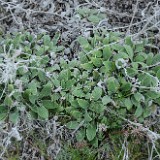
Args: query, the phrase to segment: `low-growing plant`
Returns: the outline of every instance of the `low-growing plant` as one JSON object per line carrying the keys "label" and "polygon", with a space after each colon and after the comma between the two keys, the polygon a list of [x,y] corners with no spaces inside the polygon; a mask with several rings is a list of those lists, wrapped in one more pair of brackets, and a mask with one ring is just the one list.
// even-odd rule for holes
{"label": "low-growing plant", "polygon": [[83,8],[77,8],[76,13],[77,11],[77,13],[80,17],[81,19],[85,18],[90,22],[94,24],[97,24],[101,21],[105,19],[106,19],[106,14],[102,13],[100,13],[104,10],[103,9],[102,7],[102,11],[100,10],[94,9],[90,9],[86,7],[81,7]]}
{"label": "low-growing plant", "polygon": [[79,147],[76,148],[72,146],[68,145],[65,144],[63,148],[63,150],[62,148],[56,159],[57,160],[79,160],[83,159],[88,160],[96,160],[96,157],[97,151],[93,149],[91,149],[87,146],[82,148],[81,147],[77,148]]}
{"label": "low-growing plant", "polygon": [[[7,121],[18,122],[23,111],[34,119],[46,120],[56,115],[61,123],[71,130],[72,136],[75,136],[77,141],[87,141],[88,145],[98,147],[105,137],[105,132],[108,130],[121,129],[125,123],[121,117],[131,120],[143,123],[156,109],[160,103],[160,54],[152,51],[145,46],[151,42],[145,40],[134,42],[131,37],[124,37],[122,33],[111,32],[107,33],[103,32],[101,33],[95,33],[93,37],[86,38],[81,36],[76,40],[80,43],[81,50],[78,54],[78,58],[74,58],[71,60],[63,58],[64,54],[64,47],[59,45],[58,41],[61,36],[57,33],[53,39],[46,35],[40,35],[36,36],[28,33],[21,33],[12,35],[1,40],[0,55],[0,72],[1,76],[0,91],[1,95],[0,102],[0,120]],[[110,113],[112,110],[115,114]]]}

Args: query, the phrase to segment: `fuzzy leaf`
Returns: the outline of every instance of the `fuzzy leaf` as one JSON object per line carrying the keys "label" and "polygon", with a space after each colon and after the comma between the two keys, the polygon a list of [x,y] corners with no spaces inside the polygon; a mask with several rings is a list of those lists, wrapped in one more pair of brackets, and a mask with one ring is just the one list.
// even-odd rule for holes
{"label": "fuzzy leaf", "polygon": [[91,141],[95,138],[96,134],[96,127],[92,125],[89,125],[86,130],[86,135],[88,140]]}
{"label": "fuzzy leaf", "polygon": [[143,111],[143,109],[141,105],[139,105],[136,110],[135,115],[136,117],[140,117],[142,115]]}
{"label": "fuzzy leaf", "polygon": [[97,67],[100,67],[102,64],[102,59],[100,58],[93,58],[95,57],[91,58],[92,63]]}
{"label": "fuzzy leaf", "polygon": [[116,43],[117,44],[113,44],[112,47],[112,49],[116,51],[123,51],[124,49],[125,48],[121,45]]}
{"label": "fuzzy leaf", "polygon": [[49,116],[48,110],[43,106],[39,106],[41,107],[37,107],[37,111],[39,116],[44,119],[47,120]]}
{"label": "fuzzy leaf", "polygon": [[103,57],[102,56],[102,52],[99,50],[92,52],[93,56],[99,58]]}
{"label": "fuzzy leaf", "polygon": [[83,49],[88,50],[92,49],[92,48],[88,41],[85,37],[79,36],[78,39],[78,41]]}
{"label": "fuzzy leaf", "polygon": [[101,98],[102,94],[102,89],[98,87],[97,88],[96,86],[92,92],[92,98],[96,101]]}
{"label": "fuzzy leaf", "polygon": [[104,61],[103,63],[105,67],[105,71],[108,73],[109,72],[113,72],[116,68],[115,63],[110,61]]}
{"label": "fuzzy leaf", "polygon": [[29,100],[32,104],[36,104],[35,103],[38,98],[38,95],[34,95],[30,94],[29,96]]}
{"label": "fuzzy leaf", "polygon": [[140,101],[144,101],[145,99],[143,95],[140,93],[138,92],[134,94],[134,98],[139,102]]}
{"label": "fuzzy leaf", "polygon": [[159,69],[156,74],[157,77],[160,81],[160,69]]}
{"label": "fuzzy leaf", "polygon": [[73,90],[72,94],[77,97],[81,97],[79,98],[85,97],[85,95],[81,89],[76,89],[74,90]]}
{"label": "fuzzy leaf", "polygon": [[7,106],[4,106],[0,105],[0,121],[5,119],[8,115],[8,111],[6,107]]}
{"label": "fuzzy leaf", "polygon": [[84,109],[87,109],[89,105],[88,101],[83,99],[79,99],[77,100],[80,107]]}
{"label": "fuzzy leaf", "polygon": [[82,68],[86,70],[92,70],[93,68],[93,64],[91,63],[83,63],[85,64],[81,64]]}
{"label": "fuzzy leaf", "polygon": [[51,83],[46,83],[48,84],[44,85],[42,91],[40,93],[40,98],[47,97],[45,96],[50,96],[51,94],[52,87]]}
{"label": "fuzzy leaf", "polygon": [[98,24],[101,19],[96,15],[90,15],[87,19],[91,22],[96,24],[97,22]]}
{"label": "fuzzy leaf", "polygon": [[85,136],[85,130],[80,130],[78,131],[77,132],[76,137],[77,141],[81,142],[82,141],[84,140]]}
{"label": "fuzzy leaf", "polygon": [[84,120],[87,122],[93,121],[92,120],[92,119],[88,112],[86,111],[84,116]]}
{"label": "fuzzy leaf", "polygon": [[43,100],[42,102],[43,106],[47,109],[56,109],[58,106],[59,105],[55,102],[50,101],[52,100]]}
{"label": "fuzzy leaf", "polygon": [[19,112],[17,111],[14,112],[9,114],[9,120],[13,122],[14,123],[16,123],[19,119]]}
{"label": "fuzzy leaf", "polygon": [[109,77],[111,78],[108,78],[107,82],[107,86],[108,90],[112,92],[116,92],[118,90],[119,86],[120,86],[118,82],[114,77]]}
{"label": "fuzzy leaf", "polygon": [[76,121],[71,121],[67,123],[66,126],[68,129],[76,129],[78,127],[79,123]]}
{"label": "fuzzy leaf", "polygon": [[103,50],[103,56],[104,60],[108,60],[112,55],[112,51],[109,45],[107,45]]}
{"label": "fuzzy leaf", "polygon": [[102,98],[103,105],[107,105],[108,103],[112,102],[112,99],[107,95]]}
{"label": "fuzzy leaf", "polygon": [[13,102],[11,98],[12,97],[6,96],[4,100],[4,103],[5,105],[10,107],[11,106]]}
{"label": "fuzzy leaf", "polygon": [[129,110],[131,109],[133,105],[131,100],[128,98],[126,99],[125,99],[124,103],[128,111]]}
{"label": "fuzzy leaf", "polygon": [[128,54],[130,59],[132,60],[133,58],[134,52],[133,54],[133,49],[130,47],[132,46],[126,45],[124,46]]}

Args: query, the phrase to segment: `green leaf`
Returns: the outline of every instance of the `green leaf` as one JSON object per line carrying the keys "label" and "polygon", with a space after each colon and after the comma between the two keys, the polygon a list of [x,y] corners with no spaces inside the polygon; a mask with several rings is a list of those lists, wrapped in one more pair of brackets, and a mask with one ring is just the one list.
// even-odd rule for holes
{"label": "green leaf", "polygon": [[50,35],[45,35],[43,36],[44,44],[44,45],[48,45],[51,41],[51,40],[49,36]]}
{"label": "green leaf", "polygon": [[93,64],[91,63],[83,63],[85,64],[81,64],[82,68],[86,70],[92,70],[93,68]]}
{"label": "green leaf", "polygon": [[47,65],[49,63],[50,57],[49,59],[48,55],[42,57],[41,58],[40,62],[41,66]]}
{"label": "green leaf", "polygon": [[58,104],[55,102],[50,101],[52,100],[44,100],[43,99],[42,104],[46,109],[54,109],[58,108]]}
{"label": "green leaf", "polygon": [[96,148],[98,148],[99,144],[98,142],[99,140],[96,136],[90,143]]}
{"label": "green leaf", "polygon": [[84,109],[87,109],[89,106],[89,104],[87,100],[81,99],[79,99],[77,100],[80,107]]}
{"label": "green leaf", "polygon": [[128,59],[128,57],[129,57],[127,53],[123,52],[119,52],[119,53],[114,55],[113,58],[114,62],[115,61],[119,59]]}
{"label": "green leaf", "polygon": [[39,116],[44,119],[47,120],[49,116],[48,110],[43,106],[39,106],[38,108],[37,106],[37,111]]}
{"label": "green leaf", "polygon": [[134,52],[133,54],[133,49],[130,47],[132,46],[126,45],[124,46],[128,54],[130,59],[132,60],[133,58]]}
{"label": "green leaf", "polygon": [[82,115],[82,112],[78,111],[80,110],[72,109],[70,113],[71,116],[76,119],[81,119]]}
{"label": "green leaf", "polygon": [[135,48],[135,52],[142,52],[144,49],[144,44],[143,43],[139,43],[135,45],[136,49]]}
{"label": "green leaf", "polygon": [[78,100],[72,99],[70,102],[72,107],[77,107],[79,105],[77,101]]}
{"label": "green leaf", "polygon": [[98,24],[101,19],[96,15],[91,15],[88,17],[86,18],[91,22],[95,23],[96,24],[97,22]]}
{"label": "green leaf", "polygon": [[117,44],[114,44],[111,46],[113,50],[118,51],[123,51],[124,49],[125,48],[121,45],[116,43]]}
{"label": "green leaf", "polygon": [[97,81],[99,80],[100,76],[98,71],[94,70],[93,73],[93,79]]}
{"label": "green leaf", "polygon": [[9,115],[9,120],[14,123],[18,122],[19,118],[19,112],[16,110],[15,112],[11,112]]}
{"label": "green leaf", "polygon": [[12,92],[14,89],[14,85],[12,84],[8,84],[8,88],[9,92]]}
{"label": "green leaf", "polygon": [[150,109],[146,108],[143,112],[143,118],[146,118],[151,115],[151,113]]}
{"label": "green leaf", "polygon": [[4,103],[5,105],[10,107],[11,106],[13,102],[11,98],[12,97],[6,96],[4,100]]}
{"label": "green leaf", "polygon": [[145,94],[145,96],[149,97],[149,98],[154,100],[155,99],[160,98],[160,93],[155,91],[146,91]]}
{"label": "green leaf", "polygon": [[94,102],[94,100],[90,105],[89,109],[93,112],[95,112],[97,114],[103,114],[104,110],[105,110],[106,106],[103,105],[101,101]]}
{"label": "green leaf", "polygon": [[146,64],[149,66],[150,65],[152,65],[153,57],[154,56],[153,53],[149,53],[146,60]]}
{"label": "green leaf", "polygon": [[67,81],[66,84],[65,88],[69,90],[70,89],[71,89],[76,81],[73,79],[71,79]]}
{"label": "green leaf", "polygon": [[85,130],[84,130],[80,129],[82,130],[77,131],[76,136],[77,141],[81,142],[82,141],[84,140],[85,136]]}
{"label": "green leaf", "polygon": [[134,94],[134,99],[135,97],[136,101],[141,102],[139,101],[144,101],[145,99],[145,97],[140,93],[138,92]]}
{"label": "green leaf", "polygon": [[41,82],[45,82],[46,80],[46,76],[44,72],[39,70],[38,73],[38,77]]}
{"label": "green leaf", "polygon": [[128,98],[126,99],[125,99],[124,103],[127,109],[127,110],[131,110],[133,105],[131,100]]}
{"label": "green leaf", "polygon": [[138,69],[138,63],[137,62],[133,62],[131,63],[134,69]]}
{"label": "green leaf", "polygon": [[29,101],[33,104],[35,104],[36,100],[38,100],[38,95],[34,95],[30,94],[29,97]]}
{"label": "green leaf", "polygon": [[30,110],[36,113],[37,113],[37,108],[39,108],[35,105],[31,105],[30,107],[29,105]]}
{"label": "green leaf", "polygon": [[110,36],[103,38],[103,43],[104,45],[109,44],[109,39],[110,41],[109,37]]}
{"label": "green leaf", "polygon": [[84,64],[88,62],[88,59],[85,53],[81,52],[79,54],[79,58],[81,63]]}
{"label": "green leaf", "polygon": [[133,43],[131,37],[130,38],[129,36],[125,38],[125,43],[130,46],[133,46]]}
{"label": "green leaf", "polygon": [[81,97],[79,98],[85,97],[85,95],[81,89],[76,89],[74,90],[73,90],[72,94],[77,97]]}
{"label": "green leaf", "polygon": [[136,69],[132,68],[127,68],[127,74],[132,77],[134,77],[138,72]]}
{"label": "green leaf", "polygon": [[77,39],[83,49],[88,50],[88,51],[92,49],[92,48],[88,41],[85,37],[79,36],[78,39]]}
{"label": "green leaf", "polygon": [[115,63],[110,61],[104,61],[103,63],[105,66],[105,70],[108,74],[108,72],[113,72],[116,68]]}
{"label": "green leaf", "polygon": [[151,75],[150,73],[145,73],[147,74],[140,74],[138,77],[139,81],[140,81],[142,86],[153,87],[157,87],[158,85],[158,81],[156,77]]}
{"label": "green leaf", "polygon": [[157,77],[160,81],[160,69],[159,69],[156,74]]}
{"label": "green leaf", "polygon": [[102,59],[100,58],[96,58],[92,57],[91,60],[93,64],[97,67],[100,67],[102,64]]}
{"label": "green leaf", "polygon": [[4,120],[8,115],[8,108],[7,110],[6,106],[0,105],[0,121]]}
{"label": "green leaf", "polygon": [[119,88],[120,86],[118,82],[114,77],[110,77],[109,79],[108,77],[107,84],[107,89],[112,92],[116,92]]}
{"label": "green leaf", "polygon": [[96,127],[93,125],[89,125],[86,130],[86,135],[88,140],[91,141],[96,137]]}
{"label": "green leaf", "polygon": [[40,96],[39,97],[41,98],[46,97],[51,95],[52,85],[52,84],[48,82],[45,86],[44,84],[42,91],[40,92]]}
{"label": "green leaf", "polygon": [[57,52],[63,51],[64,50],[64,46],[57,46],[56,51]]}
{"label": "green leaf", "polygon": [[60,37],[60,33],[58,32],[56,33],[55,34],[55,35],[52,41],[54,46],[57,44]]}
{"label": "green leaf", "polygon": [[84,120],[87,122],[93,121],[92,120],[92,119],[88,112],[86,111],[84,116]]}
{"label": "green leaf", "polygon": [[98,87],[94,87],[94,91],[93,89],[91,96],[92,94],[92,98],[96,101],[101,98],[102,94],[102,89]]}
{"label": "green leaf", "polygon": [[52,81],[54,85],[54,86],[58,88],[60,85],[60,81],[59,80],[55,78],[55,79],[52,80]]}
{"label": "green leaf", "polygon": [[140,117],[142,115],[143,111],[143,109],[141,105],[139,105],[136,110],[135,115],[136,117]]}
{"label": "green leaf", "polygon": [[112,99],[107,95],[102,98],[103,105],[107,105],[108,103],[112,102]]}
{"label": "green leaf", "polygon": [[82,15],[84,17],[89,15],[91,11],[88,7],[84,7],[82,8],[78,8],[77,10],[78,14]]}
{"label": "green leaf", "polygon": [[59,74],[59,80],[60,80],[63,81],[61,80],[68,81],[70,79],[71,75],[71,71],[69,69],[66,69],[62,70]]}
{"label": "green leaf", "polygon": [[156,54],[153,58],[153,62],[151,63],[155,64],[159,62],[160,62],[160,54]]}
{"label": "green leaf", "polygon": [[126,115],[126,108],[120,108],[118,112],[119,114],[123,116]]}
{"label": "green leaf", "polygon": [[71,121],[67,123],[66,126],[68,129],[76,129],[79,125],[80,124],[76,121]]}
{"label": "green leaf", "polygon": [[92,52],[93,56],[94,57],[101,58],[102,56],[102,52],[99,50],[95,51]]}
{"label": "green leaf", "polygon": [[140,62],[144,62],[145,61],[145,57],[144,56],[139,54],[140,55],[137,55],[134,59],[134,61]]}
{"label": "green leaf", "polygon": [[103,56],[104,60],[109,60],[112,55],[112,51],[109,45],[107,45],[103,50]]}
{"label": "green leaf", "polygon": [[121,87],[122,93],[124,93],[124,95],[127,91],[131,91],[132,84],[130,82],[126,82],[122,84]]}
{"label": "green leaf", "polygon": [[137,101],[134,97],[134,96],[135,95],[131,96],[131,102],[132,102],[134,106],[136,106],[140,105],[141,102]]}

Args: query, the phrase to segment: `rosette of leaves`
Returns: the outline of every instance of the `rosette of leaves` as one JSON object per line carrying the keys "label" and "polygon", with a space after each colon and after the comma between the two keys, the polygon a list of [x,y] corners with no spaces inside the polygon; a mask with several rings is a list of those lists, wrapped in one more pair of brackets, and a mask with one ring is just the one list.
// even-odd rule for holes
{"label": "rosette of leaves", "polygon": [[[0,88],[1,96],[0,103],[0,119],[4,121],[8,119],[16,123],[20,117],[20,113],[24,110],[34,118],[39,119],[49,119],[56,115],[59,117],[59,121],[69,129],[73,130],[72,134],[76,136],[77,141],[87,140],[96,147],[98,146],[98,141],[103,139],[103,135],[98,131],[107,129],[105,128],[113,129],[121,128],[123,123],[121,117],[142,122],[151,115],[160,103],[159,83],[160,73],[160,65],[159,67],[160,58],[159,54],[150,50],[144,46],[150,42],[144,40],[141,42],[133,42],[130,37],[124,38],[121,33],[112,32],[108,33],[103,32],[101,33],[95,33],[93,37],[86,38],[82,37],[77,38],[80,44],[81,50],[78,55],[78,58],[70,61],[63,59],[63,47],[57,44],[61,35],[57,34],[52,39],[47,35],[32,35],[28,33],[22,34],[17,34],[2,40],[0,49],[1,53],[1,71],[12,68],[6,68],[7,63],[6,59],[10,59],[15,69],[14,74],[15,75],[4,81],[1,81]],[[18,49],[18,56],[14,56]],[[106,126],[100,129],[99,126]]]}
{"label": "rosette of leaves", "polygon": [[[63,107],[59,104],[59,100],[60,96],[57,92],[54,97],[53,94],[55,88],[59,85],[58,81],[55,85],[56,78],[56,74],[60,72],[59,61],[55,61],[63,54],[63,46],[57,45],[60,36],[57,32],[52,40],[48,35],[33,35],[27,32],[28,33],[20,33],[6,36],[5,39],[0,40],[2,45],[0,49],[1,53],[1,75],[2,73],[0,88],[1,86],[0,115],[0,119],[4,120],[8,117],[12,122],[16,123],[20,117],[20,112],[25,111],[30,114],[33,118],[44,119],[48,119],[51,114],[53,109],[53,113],[61,111]],[[4,80],[3,75],[5,75],[5,79]]]}
{"label": "rosette of leaves", "polygon": [[[132,120],[136,119],[141,123],[154,112],[156,107],[160,104],[159,79],[160,68],[159,61],[160,57],[158,53],[152,53],[152,50],[148,50],[145,46],[151,42],[144,40],[141,42],[133,42],[130,37],[126,37],[123,42],[123,34],[110,32],[102,35],[96,33],[94,36],[87,39],[84,37],[79,37],[78,40],[81,46],[82,50],[79,54],[79,59],[80,63],[79,70],[79,83],[77,80],[77,87],[73,88],[72,94],[75,98],[71,103],[74,107],[75,112],[74,121],[69,122],[67,126],[71,129],[77,129],[77,126],[81,127],[77,133],[77,139],[80,140],[86,136],[89,141],[94,141],[94,144],[98,144],[97,128],[98,124],[104,124],[108,128],[121,128],[123,123],[122,119],[117,117],[121,117]],[[83,127],[80,125],[82,120],[84,121]],[[73,106],[71,107],[69,111],[71,114]]]}

